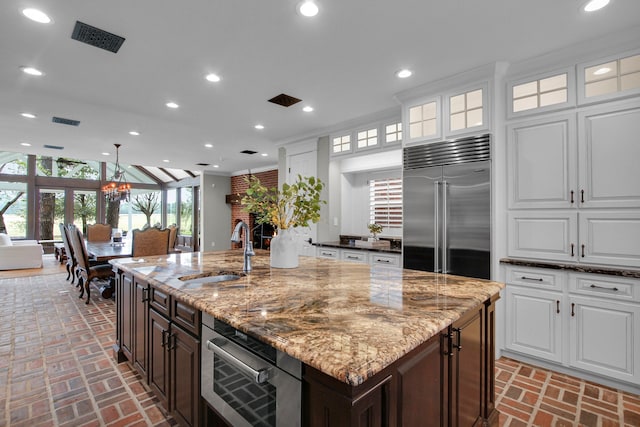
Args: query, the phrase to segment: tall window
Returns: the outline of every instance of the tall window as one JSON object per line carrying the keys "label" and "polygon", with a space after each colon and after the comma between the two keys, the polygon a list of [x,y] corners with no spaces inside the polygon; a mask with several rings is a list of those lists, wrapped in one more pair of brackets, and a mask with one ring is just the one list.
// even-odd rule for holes
{"label": "tall window", "polygon": [[27,187],[26,183],[14,182],[0,182],[0,233],[5,233],[9,235],[13,238],[26,238],[27,212]]}
{"label": "tall window", "polygon": [[166,224],[168,225],[177,224],[177,189],[168,189],[166,192],[167,201]]}
{"label": "tall window", "polygon": [[370,222],[375,223],[387,228],[402,228],[402,182],[401,178],[387,178],[385,179],[377,179],[369,181],[369,190]]}
{"label": "tall window", "polygon": [[193,187],[181,187],[180,190],[180,234],[185,235],[192,235],[193,209]]}

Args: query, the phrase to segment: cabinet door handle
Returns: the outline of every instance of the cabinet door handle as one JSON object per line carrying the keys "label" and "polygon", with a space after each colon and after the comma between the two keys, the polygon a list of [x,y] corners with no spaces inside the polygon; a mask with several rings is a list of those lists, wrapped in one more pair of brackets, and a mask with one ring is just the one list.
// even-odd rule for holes
{"label": "cabinet door handle", "polygon": [[353,256],[349,255],[346,257],[349,259],[357,259],[355,260],[361,259],[357,256]]}
{"label": "cabinet door handle", "polygon": [[162,330],[161,345],[162,347],[166,347],[167,343],[167,339],[165,335],[168,331],[164,330]]}
{"label": "cabinet door handle", "polygon": [[457,337],[457,341],[455,345],[456,349],[459,351],[463,350],[462,349],[461,340],[461,328],[454,328],[454,330],[456,333]]}
{"label": "cabinet door handle", "polygon": [[581,257],[583,257],[584,259],[585,255],[585,244],[582,244],[581,247]]}
{"label": "cabinet door handle", "polygon": [[556,302],[557,307],[556,310],[557,314],[561,313],[560,312],[560,302],[558,299]]}
{"label": "cabinet door handle", "polygon": [[572,242],[571,247],[571,257],[573,257],[575,255],[574,248],[575,245]]}
{"label": "cabinet door handle", "polygon": [[383,263],[390,263],[391,261],[387,259],[376,259],[376,262]]}
{"label": "cabinet door handle", "polygon": [[[170,351],[174,349],[175,347],[175,342],[176,338],[175,334],[168,334],[167,339],[167,351]],[[173,337],[173,345],[171,344],[171,340]]]}
{"label": "cabinet door handle", "polygon": [[584,190],[582,190],[580,191],[581,195],[581,203],[584,203]]}
{"label": "cabinet door handle", "polygon": [[141,291],[143,292],[142,295],[141,302],[148,302],[149,300],[149,289],[147,288],[145,288]]}
{"label": "cabinet door handle", "polygon": [[591,284],[589,288],[600,289],[608,290],[616,292],[620,290],[616,287],[608,287]]}
{"label": "cabinet door handle", "polygon": [[452,357],[453,355],[453,334],[447,333],[446,334],[442,334],[443,339],[448,341],[447,342],[446,349],[445,349],[443,354],[446,356]]}
{"label": "cabinet door handle", "polygon": [[572,303],[571,306],[571,316],[574,317],[575,315],[575,303]]}
{"label": "cabinet door handle", "polygon": [[335,255],[332,253],[322,252],[323,257],[324,256],[328,256],[332,257]]}
{"label": "cabinet door handle", "polygon": [[521,276],[522,281],[523,280],[536,281],[542,282],[544,280],[541,278],[534,278],[525,276]]}
{"label": "cabinet door handle", "polygon": [[570,203],[573,204],[574,202],[574,192],[572,189],[570,192]]}

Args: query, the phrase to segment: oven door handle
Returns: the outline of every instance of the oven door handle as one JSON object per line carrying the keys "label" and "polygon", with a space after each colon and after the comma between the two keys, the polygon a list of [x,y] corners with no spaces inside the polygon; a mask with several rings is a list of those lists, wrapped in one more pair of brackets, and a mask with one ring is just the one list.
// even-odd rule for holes
{"label": "oven door handle", "polygon": [[269,378],[269,368],[265,368],[256,370],[231,354],[215,343],[211,340],[207,340],[207,349],[242,371],[252,377],[257,384],[263,384],[267,382]]}

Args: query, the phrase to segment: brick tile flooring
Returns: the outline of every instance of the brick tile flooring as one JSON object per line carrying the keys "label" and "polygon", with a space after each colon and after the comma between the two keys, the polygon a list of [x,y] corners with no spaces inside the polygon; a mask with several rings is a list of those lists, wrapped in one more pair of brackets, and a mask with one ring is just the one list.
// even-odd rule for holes
{"label": "brick tile flooring", "polygon": [[[146,387],[139,376],[124,363],[115,364],[111,348],[114,338],[114,301],[102,299],[96,289],[92,294],[92,302],[88,305],[78,298],[75,288],[63,279],[67,276],[54,269],[43,270],[53,274],[9,277],[0,273],[0,426],[174,426],[177,422],[164,414],[153,395]],[[501,426],[587,426],[591,427],[640,426],[640,397],[504,358],[496,362],[496,394]]]}

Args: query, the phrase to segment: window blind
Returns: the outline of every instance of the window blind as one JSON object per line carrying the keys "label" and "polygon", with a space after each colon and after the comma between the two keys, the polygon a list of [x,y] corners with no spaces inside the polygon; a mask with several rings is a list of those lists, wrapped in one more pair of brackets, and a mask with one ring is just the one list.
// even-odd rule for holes
{"label": "window blind", "polygon": [[375,223],[388,228],[402,228],[402,182],[401,178],[390,178],[388,179],[378,179],[369,181],[369,190],[370,198],[369,202],[370,210],[370,222]]}

